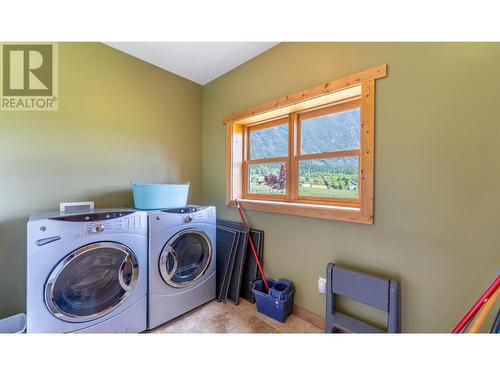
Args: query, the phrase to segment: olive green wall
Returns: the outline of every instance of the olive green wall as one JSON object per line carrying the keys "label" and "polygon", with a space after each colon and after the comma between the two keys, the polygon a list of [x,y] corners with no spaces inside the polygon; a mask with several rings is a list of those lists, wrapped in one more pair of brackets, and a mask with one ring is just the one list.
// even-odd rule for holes
{"label": "olive green wall", "polygon": [[59,112],[0,112],[0,317],[25,310],[26,248],[26,222],[31,211],[57,210],[61,201],[95,201],[97,208],[131,206],[130,182],[191,182],[190,201],[199,203],[201,196],[201,121],[202,93],[201,86],[99,43],[60,43],[59,48]]}
{"label": "olive green wall", "polygon": [[[317,292],[317,281],[329,261],[400,279],[402,287],[402,330],[408,332],[443,332],[451,330],[500,265],[500,164],[497,159],[500,146],[500,44],[283,43],[205,86],[203,90],[203,196],[206,203],[216,204],[220,217],[237,219],[236,212],[224,206],[225,188],[225,130],[221,122],[223,115],[384,63],[388,64],[389,76],[376,82],[375,225],[364,225],[250,211],[248,215],[253,226],[266,231],[265,268],[270,276],[290,278],[297,285],[296,304],[324,316],[324,297]],[[380,323],[381,315],[351,305],[358,314]]]}

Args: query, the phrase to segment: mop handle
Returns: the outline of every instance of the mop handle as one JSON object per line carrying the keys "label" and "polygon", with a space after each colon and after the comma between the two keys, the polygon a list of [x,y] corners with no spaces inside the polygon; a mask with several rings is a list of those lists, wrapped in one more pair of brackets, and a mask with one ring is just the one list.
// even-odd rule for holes
{"label": "mop handle", "polygon": [[473,317],[495,292],[499,288],[500,284],[500,273],[494,281],[486,290],[462,319],[456,326],[451,333],[460,333],[462,330]]}
{"label": "mop handle", "polygon": [[470,327],[467,331],[467,333],[478,333],[480,330],[486,318],[490,312],[494,305],[496,300],[500,294],[500,287],[496,291],[488,300],[477,314]]}
{"label": "mop handle", "polygon": [[[263,270],[253,243],[253,241],[248,231],[248,237],[252,251],[258,267],[266,288],[266,293],[269,289],[267,279]],[[246,221],[244,217],[238,200],[237,199],[235,200],[237,208],[243,224],[249,229]]]}

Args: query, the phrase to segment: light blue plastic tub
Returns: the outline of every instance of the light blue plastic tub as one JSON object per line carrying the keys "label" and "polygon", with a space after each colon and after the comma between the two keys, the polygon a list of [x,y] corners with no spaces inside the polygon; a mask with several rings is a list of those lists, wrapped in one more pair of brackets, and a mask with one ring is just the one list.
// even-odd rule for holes
{"label": "light blue plastic tub", "polygon": [[173,208],[179,208],[187,205],[187,201],[190,183],[188,182],[184,184],[155,184],[135,183],[131,183],[135,208],[145,210],[149,210]]}

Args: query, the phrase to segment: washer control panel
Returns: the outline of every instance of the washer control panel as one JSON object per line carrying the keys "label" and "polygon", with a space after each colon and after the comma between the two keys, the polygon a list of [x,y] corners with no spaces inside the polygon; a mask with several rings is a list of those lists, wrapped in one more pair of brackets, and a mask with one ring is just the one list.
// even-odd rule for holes
{"label": "washer control panel", "polygon": [[89,217],[86,221],[82,223],[82,237],[94,236],[104,234],[133,233],[140,233],[145,230],[147,223],[139,213],[134,215],[129,215],[111,220],[93,220]]}
{"label": "washer control panel", "polygon": [[57,217],[51,219],[62,221],[76,222],[103,221],[117,219],[135,214],[135,211],[106,211],[104,212],[95,212],[79,214],[70,215]]}
{"label": "washer control panel", "polygon": [[38,248],[45,247],[53,244],[57,246],[64,241],[84,239],[91,241],[98,241],[103,239],[103,236],[124,235],[134,235],[147,236],[148,230],[148,217],[146,212],[138,211],[119,210],[115,211],[104,211],[95,211],[87,213],[59,216],[37,219],[28,222],[28,236]]}

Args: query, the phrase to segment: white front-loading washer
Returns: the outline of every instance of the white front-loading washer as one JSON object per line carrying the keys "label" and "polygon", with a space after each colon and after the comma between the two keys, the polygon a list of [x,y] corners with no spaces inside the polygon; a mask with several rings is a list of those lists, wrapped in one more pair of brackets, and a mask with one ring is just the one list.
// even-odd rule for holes
{"label": "white front-loading washer", "polygon": [[171,320],[215,298],[216,290],[216,207],[188,206],[183,208],[158,211],[149,213],[149,233],[150,237],[148,313],[148,330]]}
{"label": "white front-loading washer", "polygon": [[48,213],[34,214],[30,217],[27,230],[27,333],[37,333],[95,332],[100,333],[123,332],[141,332],[146,329],[147,313],[147,274],[148,240],[147,213],[121,209],[119,210],[97,210],[85,213],[71,214]]}

